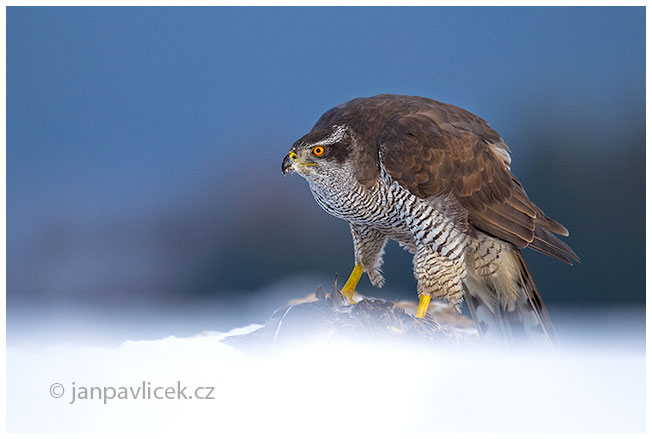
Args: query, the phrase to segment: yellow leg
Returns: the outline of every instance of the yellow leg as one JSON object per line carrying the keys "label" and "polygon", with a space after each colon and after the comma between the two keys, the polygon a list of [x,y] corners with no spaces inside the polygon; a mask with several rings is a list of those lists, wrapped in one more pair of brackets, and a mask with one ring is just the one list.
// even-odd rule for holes
{"label": "yellow leg", "polygon": [[353,300],[353,294],[358,283],[364,271],[363,267],[359,264],[356,264],[352,272],[347,281],[341,290],[342,295],[346,297],[351,304],[355,303]]}
{"label": "yellow leg", "polygon": [[416,314],[415,315],[416,318],[424,318],[426,315],[431,298],[432,297],[424,295],[420,295],[422,296],[419,296],[419,303]]}

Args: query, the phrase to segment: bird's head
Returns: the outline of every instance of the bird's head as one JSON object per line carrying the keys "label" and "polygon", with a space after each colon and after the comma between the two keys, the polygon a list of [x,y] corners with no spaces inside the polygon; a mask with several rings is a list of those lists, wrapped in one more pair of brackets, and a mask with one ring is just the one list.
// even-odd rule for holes
{"label": "bird's head", "polygon": [[351,129],[344,125],[338,125],[328,129],[313,130],[295,142],[289,152],[285,157],[282,164],[282,173],[295,172],[307,179],[314,181],[337,178],[346,171],[353,146],[355,142],[355,138]]}

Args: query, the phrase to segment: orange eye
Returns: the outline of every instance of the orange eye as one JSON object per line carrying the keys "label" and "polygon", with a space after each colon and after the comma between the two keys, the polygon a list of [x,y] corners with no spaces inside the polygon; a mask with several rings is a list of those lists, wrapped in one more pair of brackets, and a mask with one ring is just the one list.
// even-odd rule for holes
{"label": "orange eye", "polygon": [[319,156],[323,155],[325,151],[324,147],[320,146],[316,146],[312,149],[312,153],[317,156]]}

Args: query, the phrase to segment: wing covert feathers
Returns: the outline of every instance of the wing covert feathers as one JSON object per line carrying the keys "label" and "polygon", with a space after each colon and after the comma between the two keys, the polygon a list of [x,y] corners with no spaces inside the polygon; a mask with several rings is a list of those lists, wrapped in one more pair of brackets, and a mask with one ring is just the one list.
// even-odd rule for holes
{"label": "wing covert feathers", "polygon": [[393,110],[394,117],[385,124],[377,141],[381,163],[392,178],[413,194],[424,199],[443,194],[452,194],[462,208],[468,210],[468,222],[478,229],[509,242],[520,248],[529,247],[570,264],[579,259],[569,246],[560,241],[553,233],[567,236],[568,232],[565,227],[545,215],[543,211],[530,200],[522,186],[510,170],[509,150],[499,135],[482,119],[460,108],[426,99],[404,97],[408,103]]}

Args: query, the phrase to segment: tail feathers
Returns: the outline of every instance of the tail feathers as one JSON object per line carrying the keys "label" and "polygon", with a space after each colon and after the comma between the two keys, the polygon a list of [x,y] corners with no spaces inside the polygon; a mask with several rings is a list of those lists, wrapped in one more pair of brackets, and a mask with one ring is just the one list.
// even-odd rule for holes
{"label": "tail feathers", "polygon": [[513,253],[519,273],[516,279],[520,291],[516,299],[511,303],[504,303],[500,298],[506,296],[496,289],[499,284],[478,279],[471,279],[465,286],[465,296],[470,312],[478,330],[483,338],[489,341],[511,345],[520,345],[527,344],[539,346],[550,346],[556,344],[556,335],[549,315],[538,292],[523,258],[519,250]]}

